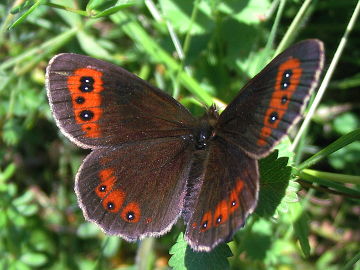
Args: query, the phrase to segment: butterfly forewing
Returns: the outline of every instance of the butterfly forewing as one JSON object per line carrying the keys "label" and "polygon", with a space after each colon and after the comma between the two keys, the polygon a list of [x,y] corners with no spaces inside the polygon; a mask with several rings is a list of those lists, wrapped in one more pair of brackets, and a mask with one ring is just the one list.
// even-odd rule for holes
{"label": "butterfly forewing", "polygon": [[65,135],[79,145],[85,148],[96,148],[117,145],[128,142],[158,138],[178,136],[189,134],[189,129],[194,125],[194,119],[188,110],[171,97],[162,91],[157,89],[134,75],[119,67],[97,59],[77,54],[59,54],[52,59],[47,69],[47,86],[49,99],[54,116],[58,125]]}
{"label": "butterfly forewing", "polygon": [[302,110],[311,92],[317,84],[319,76],[323,66],[323,61],[324,55],[322,42],[315,40],[305,40],[291,47],[276,57],[255,77],[242,89],[238,95],[228,106],[220,116],[217,126],[217,134],[233,144],[239,146],[251,156],[258,159],[268,154],[276,143],[285,135],[288,130],[299,118]]}

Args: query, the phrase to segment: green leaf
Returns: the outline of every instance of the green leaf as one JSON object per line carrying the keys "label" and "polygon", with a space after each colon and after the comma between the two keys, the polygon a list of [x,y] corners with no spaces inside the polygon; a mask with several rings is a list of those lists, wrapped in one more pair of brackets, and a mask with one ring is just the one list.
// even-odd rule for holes
{"label": "green leaf", "polygon": [[306,212],[303,211],[301,215],[297,218],[293,225],[294,227],[295,234],[299,241],[302,250],[306,258],[310,256],[310,246],[308,238],[309,234],[309,218]]}
{"label": "green leaf", "polygon": [[248,24],[257,24],[261,23],[264,19],[265,15],[268,11],[270,6],[270,0],[258,0],[238,1],[234,1],[228,0],[226,1],[222,1],[218,8],[222,12],[230,16],[236,20]]}
{"label": "green leaf", "polygon": [[271,247],[272,243],[272,232],[271,225],[270,221],[260,218],[254,224],[251,229],[251,233],[245,234],[244,238],[240,240],[241,245],[242,249],[246,252],[247,256],[253,260],[258,260],[260,261],[265,259],[268,251]]}
{"label": "green leaf", "polygon": [[16,6],[10,10],[11,15],[12,14],[16,14],[21,12],[25,12],[23,11],[27,10],[37,2],[34,0],[26,0],[26,1]]}
{"label": "green leaf", "polygon": [[299,165],[298,168],[299,170],[310,167],[317,163],[324,158],[336,151],[355,141],[360,140],[360,128],[342,136],[334,142],[329,145],[308,159]]}
{"label": "green leaf", "polygon": [[257,214],[263,217],[269,217],[273,216],[278,206],[283,198],[284,198],[286,189],[288,186],[291,173],[291,167],[287,166],[288,162],[288,158],[286,157],[277,158],[278,154],[278,149],[272,153],[272,154],[265,158],[259,161],[260,175],[260,182],[259,199],[257,207],[255,211]]}
{"label": "green leaf", "polygon": [[133,6],[136,3],[134,2],[126,3],[125,3],[118,5],[112,7],[99,12],[95,12],[93,11],[91,12],[95,14],[91,16],[94,18],[98,18],[108,16],[117,12],[120,10]]}
{"label": "green leaf", "polygon": [[47,1],[45,0],[39,0],[34,3],[30,2],[28,2],[26,6],[22,7],[22,9],[26,8],[28,10],[18,18],[14,23],[9,26],[9,30],[15,27],[23,22],[37,7],[45,3]]}
{"label": "green leaf", "polygon": [[166,20],[169,21],[176,30],[181,33],[187,33],[191,28],[190,33],[193,35],[197,34],[198,35],[207,33],[212,32],[215,26],[214,22],[211,18],[211,11],[207,1],[201,1],[197,8],[199,9],[196,16],[195,21],[193,21],[192,14],[194,6],[193,5],[194,2],[186,1],[159,0],[163,16],[165,16]]}
{"label": "green leaf", "polygon": [[22,255],[20,259],[22,262],[30,266],[34,267],[38,267],[43,265],[47,262],[47,258],[44,254],[38,253],[27,253],[23,255]]}
{"label": "green leaf", "polygon": [[[143,44],[142,48],[151,56],[159,62],[164,63],[169,70],[170,73],[177,74],[179,69],[180,69],[180,65],[161,47],[159,45],[149,34],[145,32],[142,26],[138,24],[136,20],[132,17],[120,12],[119,12],[111,16],[115,23],[121,24],[126,22],[123,27],[124,30],[129,37],[134,40],[135,43]],[[204,90],[196,80],[185,72],[180,72],[178,77],[181,84],[185,87],[192,93],[201,101],[205,104],[209,106],[213,104],[213,99],[209,93]]]}
{"label": "green leaf", "polygon": [[23,133],[23,127],[19,124],[17,119],[12,118],[5,122],[5,123],[3,126],[2,135],[4,142],[8,145],[14,145],[18,144],[19,140]]}
{"label": "green leaf", "polygon": [[334,120],[333,126],[335,131],[337,131],[339,134],[344,135],[354,130],[358,127],[359,127],[359,123],[358,116],[354,113],[350,112],[346,112],[336,117]]}
{"label": "green leaf", "polygon": [[102,251],[105,257],[111,257],[115,256],[115,255],[119,249],[121,242],[121,238],[114,236],[110,237],[108,237],[104,239],[104,243],[106,243]]}
{"label": "green leaf", "polygon": [[77,235],[81,238],[91,238],[96,236],[99,232],[99,228],[94,224],[89,222],[85,222],[80,225],[77,230]]}
{"label": "green leaf", "polygon": [[99,44],[94,38],[92,35],[90,35],[84,31],[79,31],[77,34],[77,38],[80,45],[83,50],[89,55],[99,58],[111,60],[112,58],[108,51],[103,48]]}
{"label": "green leaf", "polygon": [[183,233],[180,233],[177,240],[176,244],[171,248],[169,252],[172,256],[169,261],[169,266],[176,270],[180,270],[185,269],[192,270],[192,269],[196,270],[229,269],[230,266],[227,258],[232,256],[232,253],[230,249],[227,244],[221,244],[210,252],[195,252],[188,246],[183,237]]}
{"label": "green leaf", "polygon": [[355,165],[360,164],[360,141],[356,141],[342,148],[328,156],[329,163],[336,169],[339,170],[344,170],[344,172],[348,171],[348,170],[352,171],[352,168],[356,168],[357,166]]}
{"label": "green leaf", "polygon": [[0,171],[0,184],[2,184],[12,177],[14,175],[16,168],[16,167],[15,163],[9,163],[11,164],[7,165],[4,171]]}
{"label": "green leaf", "polygon": [[[341,183],[320,178],[319,176],[319,172],[317,173],[318,177],[311,174],[309,174],[309,170],[303,170],[300,174],[300,178],[309,181],[320,184],[321,185],[326,186],[333,189],[343,193],[348,194],[351,196],[355,196],[360,197],[360,191],[355,189],[351,189],[351,188],[345,186]],[[359,176],[351,176],[358,182],[359,182]],[[345,178],[345,183],[351,181],[346,181],[346,179]],[[328,174],[327,172],[326,175]]]}

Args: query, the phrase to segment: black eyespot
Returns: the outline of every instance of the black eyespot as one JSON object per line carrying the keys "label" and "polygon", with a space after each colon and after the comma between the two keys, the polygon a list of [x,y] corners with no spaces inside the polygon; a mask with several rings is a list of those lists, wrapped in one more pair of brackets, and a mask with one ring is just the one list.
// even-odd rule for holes
{"label": "black eyespot", "polygon": [[94,88],[93,85],[85,84],[81,84],[79,88],[81,90],[79,91],[85,92],[89,92],[93,91]]}
{"label": "black eyespot", "polygon": [[105,185],[101,185],[99,188],[99,191],[102,192],[106,192],[106,186]]}
{"label": "black eyespot", "polygon": [[220,223],[222,219],[222,215],[219,215],[219,216],[216,221],[217,225],[218,224]]}
{"label": "black eyespot", "polygon": [[81,96],[77,96],[79,97],[76,97],[75,102],[78,104],[83,104],[85,102],[85,98]]}
{"label": "black eyespot", "polygon": [[126,218],[130,221],[135,219],[135,213],[133,211],[129,211],[128,213],[127,211]]}
{"label": "black eyespot", "polygon": [[293,74],[292,70],[290,69],[286,70],[285,70],[283,74],[283,78],[290,78]]}
{"label": "black eyespot", "polygon": [[108,202],[107,205],[107,209],[109,210],[113,210],[115,208],[115,204],[112,202]]}
{"label": "black eyespot", "polygon": [[231,206],[234,207],[236,205],[236,201],[235,200],[231,202]]}
{"label": "black eyespot", "polygon": [[201,226],[203,229],[206,229],[208,224],[208,221],[204,221]]}
{"label": "black eyespot", "polygon": [[285,94],[281,99],[281,104],[285,104],[288,100],[287,96]]}
{"label": "black eyespot", "polygon": [[283,72],[281,84],[280,86],[282,90],[283,90],[287,89],[290,85],[290,81],[293,74],[293,72],[290,68],[289,70],[286,70]]}
{"label": "black eyespot", "polygon": [[81,111],[79,115],[82,120],[85,121],[89,121],[94,117],[94,113],[92,111],[88,110],[85,110]]}
{"label": "black eyespot", "polygon": [[87,76],[83,76],[80,78],[80,82],[84,84],[93,84],[94,82],[94,81],[93,77]]}
{"label": "black eyespot", "polygon": [[275,111],[271,113],[269,117],[269,123],[271,123],[271,124],[275,122],[277,119],[278,121],[278,116],[279,118],[277,111],[276,113]]}

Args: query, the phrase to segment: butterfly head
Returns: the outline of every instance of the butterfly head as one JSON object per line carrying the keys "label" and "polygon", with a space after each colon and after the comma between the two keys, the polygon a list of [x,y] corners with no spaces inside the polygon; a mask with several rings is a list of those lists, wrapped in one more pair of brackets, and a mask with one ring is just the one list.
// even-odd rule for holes
{"label": "butterfly head", "polygon": [[215,134],[214,129],[216,124],[219,117],[219,115],[217,109],[213,104],[200,119],[196,129],[194,132],[195,142],[195,148],[198,150],[204,150],[208,147],[208,142],[211,138],[215,136]]}

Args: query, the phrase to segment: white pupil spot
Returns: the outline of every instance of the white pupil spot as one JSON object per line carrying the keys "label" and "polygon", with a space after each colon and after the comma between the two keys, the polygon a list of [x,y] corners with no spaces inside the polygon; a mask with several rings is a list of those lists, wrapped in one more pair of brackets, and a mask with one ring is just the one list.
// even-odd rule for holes
{"label": "white pupil spot", "polygon": [[233,206],[237,205],[236,204],[236,201],[234,201],[230,204]]}
{"label": "white pupil spot", "polygon": [[289,85],[286,83],[284,83],[283,86],[285,88]]}
{"label": "white pupil spot", "polygon": [[290,76],[289,72],[288,74],[287,72],[285,75],[286,78],[289,78]]}

